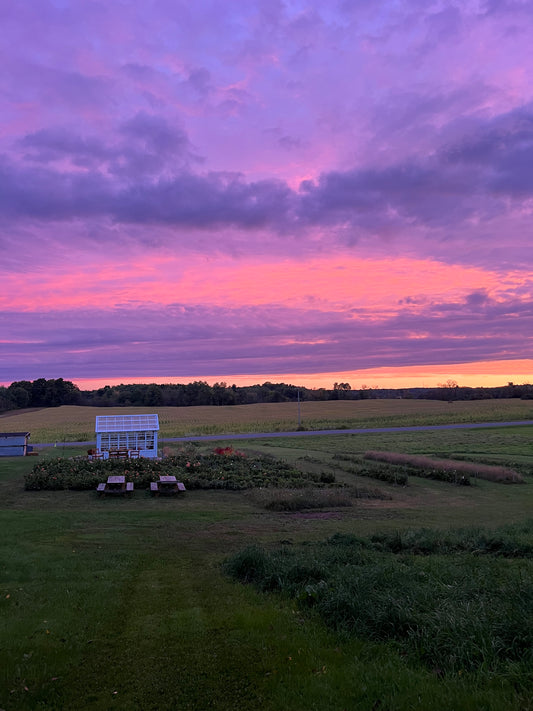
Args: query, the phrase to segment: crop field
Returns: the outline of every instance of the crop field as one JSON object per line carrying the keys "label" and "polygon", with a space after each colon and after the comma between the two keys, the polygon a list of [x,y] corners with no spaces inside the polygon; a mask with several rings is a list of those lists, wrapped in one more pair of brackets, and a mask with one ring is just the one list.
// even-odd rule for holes
{"label": "crop field", "polygon": [[[149,412],[158,412],[162,437],[173,437],[208,434],[226,434],[240,432],[262,432],[295,431],[299,425],[297,403],[269,403],[256,405],[146,408],[131,407],[121,408],[101,408],[66,406],[43,410],[7,413],[0,417],[0,429],[6,431],[30,431],[32,442],[45,443],[94,440],[95,416],[105,414],[135,414]],[[511,421],[533,419],[533,401],[514,399],[447,402],[424,400],[385,400],[300,402],[301,426],[307,430],[422,425],[433,424]]]}
{"label": "crop field", "polygon": [[[23,488],[35,464],[55,463],[57,455],[80,466],[85,449],[46,447],[35,457],[0,459],[0,710],[154,709],[304,711],[405,711],[409,710],[526,711],[533,708],[533,426],[514,427],[419,432],[252,439],[238,445],[245,457],[238,465],[267,456],[319,484],[302,488],[256,486],[237,490],[190,488],[182,498],[153,498],[140,487],[131,498],[98,498],[94,490]],[[511,400],[454,404],[410,401],[302,403],[302,424],[325,423],[332,427],[371,425],[531,419],[531,405]],[[159,410],[164,436],[215,431],[295,429],[295,404]],[[366,461],[367,452],[383,452],[509,468],[521,475],[512,484],[470,476],[469,487],[408,473],[406,486],[370,474],[393,472],[406,458]],[[3,416],[0,430],[31,430],[33,441],[67,442],[94,438],[94,415],[111,410],[66,407]],[[178,443],[165,445],[166,455],[178,462],[212,462],[214,450],[229,443],[221,441],[184,446]],[[223,477],[232,476],[230,459],[226,461]]]}

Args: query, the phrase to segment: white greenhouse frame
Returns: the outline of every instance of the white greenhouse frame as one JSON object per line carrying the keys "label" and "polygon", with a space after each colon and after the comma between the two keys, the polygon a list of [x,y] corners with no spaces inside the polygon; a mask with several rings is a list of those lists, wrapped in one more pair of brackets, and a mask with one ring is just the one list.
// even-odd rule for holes
{"label": "white greenhouse frame", "polygon": [[157,414],[144,414],[140,415],[109,415],[96,417],[96,437],[97,451],[105,455],[115,451],[128,452],[128,456],[133,452],[138,453],[138,456],[149,458],[156,458],[158,451],[158,439],[159,423]]}

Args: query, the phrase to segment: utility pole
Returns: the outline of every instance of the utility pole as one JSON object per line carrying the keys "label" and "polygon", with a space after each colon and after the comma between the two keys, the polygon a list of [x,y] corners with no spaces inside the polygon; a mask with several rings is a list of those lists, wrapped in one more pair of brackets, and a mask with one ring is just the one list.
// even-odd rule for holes
{"label": "utility pole", "polygon": [[300,390],[298,387],[297,393],[297,397],[298,417],[298,430],[301,429],[301,419],[300,400]]}

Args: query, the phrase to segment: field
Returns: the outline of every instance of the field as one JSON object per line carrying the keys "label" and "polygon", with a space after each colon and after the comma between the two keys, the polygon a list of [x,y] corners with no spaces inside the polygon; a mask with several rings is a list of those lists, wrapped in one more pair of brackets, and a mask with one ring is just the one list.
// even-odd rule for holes
{"label": "field", "polygon": [[[16,411],[0,416],[0,430],[14,432],[31,431],[31,441],[37,443],[56,443],[94,440],[95,415],[130,414],[149,411],[158,413],[162,437],[173,437],[208,434],[223,434],[243,432],[259,432],[296,431],[298,426],[298,411],[296,403],[271,403],[265,404],[232,406],[125,408],[97,408],[73,406],[64,406],[43,411]],[[301,426],[308,430],[443,424],[452,423],[495,422],[533,419],[533,401],[513,399],[447,402],[396,399],[398,400],[383,400],[300,402]]]}
{"label": "field", "polygon": [[[521,711],[533,708],[533,676],[531,672],[531,617],[533,469],[533,426],[505,428],[249,440],[241,449],[250,455],[270,454],[306,472],[332,472],[350,501],[320,494],[302,503],[294,491],[243,490],[190,490],[183,499],[154,499],[140,490],[130,499],[100,499],[91,491],[24,491],[24,476],[38,462],[56,456],[58,448],[45,448],[38,457],[0,459],[1,576],[0,581],[0,709],[23,711],[27,709],[263,709],[275,711],[406,709]],[[391,614],[383,589],[377,601],[367,588],[356,631],[337,626],[322,608],[328,603],[319,580],[297,592],[293,575],[290,594],[281,584],[244,584],[228,574],[228,566],[253,546],[280,582],[290,577],[279,561],[306,559],[309,568],[325,566],[329,540],[342,543],[351,556],[357,546],[354,537],[368,547],[364,580],[404,580],[396,593],[405,615],[419,592],[432,599],[432,579],[439,580],[439,624],[452,643],[445,655],[432,639],[418,652],[426,625],[418,622],[419,635],[407,643],[373,624]],[[333,427],[381,423],[402,424],[531,418],[531,406],[519,401],[468,403],[422,403],[414,401],[302,403],[302,424],[327,423]],[[401,487],[351,473],[335,455],[361,458],[369,450],[465,460],[512,467],[522,474],[525,484],[505,484],[477,479],[468,487],[410,476],[408,486]],[[195,408],[160,412],[164,436],[206,431],[264,431],[270,425],[295,429],[294,405],[236,408]],[[31,430],[33,441],[67,442],[94,438],[94,409],[60,408],[5,416],[0,430]],[[484,656],[461,643],[461,657],[453,652],[463,639],[486,640],[484,623],[492,609],[501,623],[500,637],[506,645]],[[81,455],[84,451],[66,447],[63,456]],[[341,576],[330,567],[325,585]],[[220,442],[199,446],[198,452],[210,452]],[[457,551],[467,541],[474,541],[473,550]],[[427,582],[410,589],[412,579]],[[429,654],[443,655],[441,666]],[[334,556],[341,561],[339,544]]]}

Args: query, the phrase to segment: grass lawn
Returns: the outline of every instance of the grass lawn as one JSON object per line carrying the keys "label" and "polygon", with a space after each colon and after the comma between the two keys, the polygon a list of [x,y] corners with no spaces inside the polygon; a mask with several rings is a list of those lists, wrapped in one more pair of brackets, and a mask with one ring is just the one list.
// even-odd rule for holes
{"label": "grass lawn", "polygon": [[[533,707],[533,676],[510,666],[502,674],[460,670],[444,674],[411,660],[392,642],[365,639],[328,629],[317,613],[301,609],[295,600],[279,594],[268,594],[229,579],[222,570],[223,560],[254,542],[274,552],[282,543],[295,549],[306,542],[321,541],[337,533],[365,536],[423,527],[446,529],[472,525],[488,527],[525,521],[533,509],[533,468],[532,427],[510,429],[286,439],[249,441],[243,449],[274,454],[302,468],[334,470],[338,480],[352,486],[374,485],[389,498],[356,500],[353,506],[305,512],[273,512],[260,507],[251,491],[189,491],[182,499],[154,498],[138,490],[131,499],[99,498],[91,491],[23,491],[23,477],[38,458],[0,459],[0,709],[186,709],[359,710],[456,709],[522,711]],[[361,454],[369,448],[441,456],[471,456],[520,465],[526,473],[525,485],[504,485],[480,480],[468,488],[411,477],[407,488],[366,481],[335,468],[334,453]],[[53,449],[42,452],[39,459],[54,455]]]}

